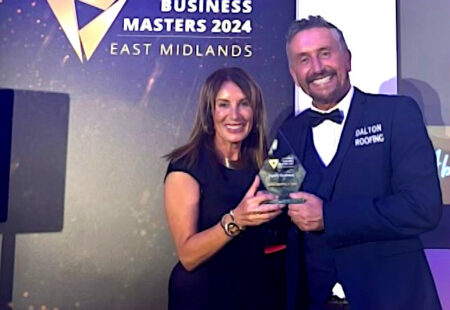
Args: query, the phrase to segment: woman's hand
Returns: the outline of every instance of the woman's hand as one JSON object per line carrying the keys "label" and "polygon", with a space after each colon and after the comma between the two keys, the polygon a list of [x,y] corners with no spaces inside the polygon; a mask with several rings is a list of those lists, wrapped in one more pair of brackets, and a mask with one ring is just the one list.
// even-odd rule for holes
{"label": "woman's hand", "polygon": [[280,214],[284,205],[272,204],[264,204],[264,201],[275,199],[278,198],[274,195],[264,191],[257,191],[260,184],[260,180],[259,176],[256,176],[254,181],[240,203],[234,210],[235,223],[241,227],[252,226],[257,226],[271,220]]}

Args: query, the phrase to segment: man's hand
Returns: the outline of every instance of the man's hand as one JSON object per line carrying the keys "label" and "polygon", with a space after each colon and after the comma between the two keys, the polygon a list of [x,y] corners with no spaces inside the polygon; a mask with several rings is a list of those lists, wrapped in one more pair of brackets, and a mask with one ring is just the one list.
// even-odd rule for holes
{"label": "man's hand", "polygon": [[290,194],[290,198],[301,198],[306,200],[306,202],[302,204],[289,204],[288,209],[288,214],[290,217],[292,222],[301,230],[306,232],[309,231],[320,231],[324,229],[323,214],[323,201],[318,197],[312,194],[304,192],[296,192]]}

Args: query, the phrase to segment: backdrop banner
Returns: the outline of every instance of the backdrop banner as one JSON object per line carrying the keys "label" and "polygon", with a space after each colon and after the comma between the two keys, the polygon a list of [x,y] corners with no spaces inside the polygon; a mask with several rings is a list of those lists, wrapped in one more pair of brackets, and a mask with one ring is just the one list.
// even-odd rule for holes
{"label": "backdrop banner", "polygon": [[[240,66],[250,73],[262,87],[268,114],[268,127],[275,123],[280,112],[293,108],[293,86],[287,67],[284,36],[289,24],[295,17],[295,1],[247,0],[204,0],[200,1],[174,0],[34,0],[20,1],[0,0],[0,88],[65,93],[70,96],[64,205],[51,205],[52,197],[41,197],[47,203],[40,206],[53,222],[61,226],[57,229],[22,229],[7,222],[9,230],[20,233],[13,240],[3,238],[6,274],[11,275],[3,292],[2,302],[8,299],[19,309],[166,309],[168,276],[176,260],[173,244],[167,228],[162,201],[163,179],[167,165],[162,156],[186,141],[193,123],[200,85],[210,73],[223,66]],[[34,212],[23,212],[21,222],[39,227]],[[36,188],[31,183],[30,188],[15,190],[32,198]],[[52,122],[41,114],[39,127],[50,128]],[[44,186],[45,180],[37,169],[32,177]],[[48,168],[46,158],[35,158]],[[45,149],[45,141],[39,141],[41,149]],[[15,166],[19,173],[22,166]]]}
{"label": "backdrop banner", "polygon": [[[268,119],[269,139],[273,136],[273,130],[287,114],[293,112],[295,97],[300,98],[299,90],[295,92],[285,54],[285,32],[293,19],[311,14],[321,14],[342,28],[354,57],[352,79],[360,89],[371,92],[398,93],[413,96],[421,107],[436,150],[437,165],[446,205],[450,200],[450,125],[448,75],[445,70],[450,44],[436,38],[436,29],[445,29],[442,23],[449,23],[450,3],[433,3],[433,10],[428,10],[430,1],[399,2],[384,0],[364,5],[352,0],[345,5],[333,0],[73,0],[0,0],[0,87],[22,96],[24,108],[42,106],[14,123],[14,116],[0,114],[1,127],[10,131],[0,133],[0,141],[6,141],[0,152],[0,231],[2,243],[1,263],[0,310],[8,303],[13,303],[15,309],[81,309],[85,310],[166,309],[168,276],[177,259],[166,222],[162,200],[163,184],[167,163],[162,156],[187,141],[194,119],[200,85],[211,72],[225,66],[240,66],[253,76],[263,91]],[[426,247],[437,249],[426,253],[437,280],[443,305],[450,307],[449,288],[443,284],[448,277],[449,239],[450,208],[445,206],[442,225],[424,237]],[[13,150],[17,144],[29,151],[27,159]],[[379,84],[362,84],[368,72]],[[57,96],[60,104],[45,103],[48,96]],[[0,106],[0,111],[12,112],[11,106]],[[19,182],[17,176],[28,176],[29,171],[28,182]],[[372,52],[358,51],[358,44]],[[3,222],[7,215],[15,220]],[[381,27],[390,32],[381,35]],[[302,109],[296,100],[297,113]]]}

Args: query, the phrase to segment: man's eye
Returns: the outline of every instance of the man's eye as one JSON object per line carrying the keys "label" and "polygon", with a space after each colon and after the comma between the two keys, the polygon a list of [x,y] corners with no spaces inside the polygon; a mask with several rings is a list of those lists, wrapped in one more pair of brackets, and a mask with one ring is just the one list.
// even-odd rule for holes
{"label": "man's eye", "polygon": [[308,58],[306,57],[300,57],[299,59],[299,63],[304,64],[308,62]]}
{"label": "man's eye", "polygon": [[322,57],[329,57],[331,54],[329,51],[325,50],[326,51],[322,51],[321,54]]}

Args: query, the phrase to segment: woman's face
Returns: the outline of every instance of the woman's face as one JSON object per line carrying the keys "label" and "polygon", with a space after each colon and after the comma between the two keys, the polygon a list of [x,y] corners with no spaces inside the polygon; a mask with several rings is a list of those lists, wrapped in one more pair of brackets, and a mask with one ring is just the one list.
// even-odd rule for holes
{"label": "woman's face", "polygon": [[215,99],[213,118],[215,133],[215,139],[216,145],[226,146],[233,144],[240,144],[249,134],[253,125],[253,110],[249,101],[239,87],[234,83],[230,81],[226,81],[220,88]]}

